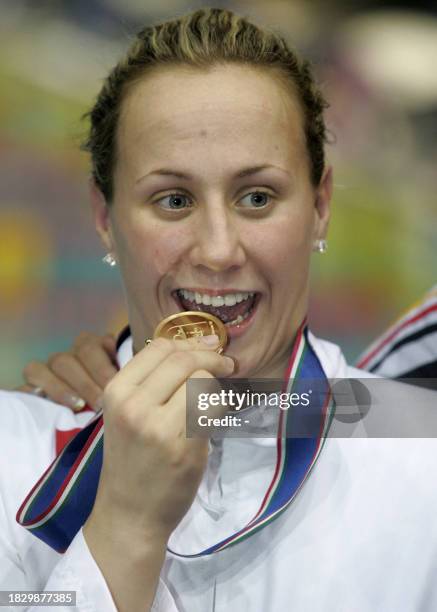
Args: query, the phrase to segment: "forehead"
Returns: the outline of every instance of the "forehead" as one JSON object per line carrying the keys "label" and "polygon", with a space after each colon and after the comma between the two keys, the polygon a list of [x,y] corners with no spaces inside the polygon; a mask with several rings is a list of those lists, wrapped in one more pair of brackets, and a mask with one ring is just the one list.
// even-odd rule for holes
{"label": "forehead", "polygon": [[129,89],[122,104],[117,136],[119,159],[135,165],[148,161],[152,163],[184,156],[208,154],[209,158],[224,152],[248,157],[251,162],[254,155],[262,153],[264,157],[275,155],[283,158],[302,154],[304,143],[303,115],[298,101],[291,88],[286,88],[274,74],[263,70],[237,65],[227,65],[205,70],[182,67],[160,68],[144,77]]}

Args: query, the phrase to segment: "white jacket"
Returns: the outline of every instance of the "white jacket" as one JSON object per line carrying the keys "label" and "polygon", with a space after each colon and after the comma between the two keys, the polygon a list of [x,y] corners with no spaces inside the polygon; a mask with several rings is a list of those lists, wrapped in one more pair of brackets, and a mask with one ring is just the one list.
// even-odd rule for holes
{"label": "white jacket", "polygon": [[[433,439],[370,439],[356,437],[328,439],[312,472],[294,501],[277,519],[244,541],[223,551],[202,558],[186,559],[167,554],[153,608],[160,612],[284,612],[430,612],[437,609],[437,441]],[[65,611],[90,612],[112,612],[116,610],[110,593],[80,531],[64,555],[57,553],[16,523],[14,515],[30,489],[55,456],[55,431],[80,427],[90,420],[90,413],[74,414],[66,408],[28,394],[0,392],[0,590],[76,590],[76,607],[65,607]],[[213,440],[207,468],[192,507],[170,538],[169,548],[188,554],[211,545],[244,526],[256,512],[272,476],[276,457],[276,442],[271,439],[235,439]],[[366,373],[347,366],[338,346],[309,336],[328,378],[364,378]],[[126,341],[119,351],[120,366],[131,357],[130,342]]]}

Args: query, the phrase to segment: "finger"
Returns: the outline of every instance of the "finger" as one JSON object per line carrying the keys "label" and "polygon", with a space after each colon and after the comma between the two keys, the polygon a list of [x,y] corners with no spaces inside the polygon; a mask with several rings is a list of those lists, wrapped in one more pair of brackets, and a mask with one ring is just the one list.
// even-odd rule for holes
{"label": "finger", "polygon": [[113,363],[116,364],[117,362],[117,352],[116,339],[114,335],[107,333],[102,339],[102,343],[109,356],[110,356]]}
{"label": "finger", "polygon": [[[191,351],[196,350],[213,352],[218,346],[218,340],[217,336],[207,336],[199,339],[193,338],[182,340],[172,340],[164,338],[158,338],[154,340],[135,355],[133,359],[127,363],[117,376],[117,382],[120,386],[125,386],[129,388],[140,385],[152,372],[160,366],[169,355],[175,352]],[[212,338],[216,340],[214,344],[206,344]]]}
{"label": "finger", "polygon": [[72,347],[73,352],[83,344],[92,341],[99,343],[102,342],[103,336],[99,336],[93,333],[87,332],[82,332],[74,339]]}
{"label": "finger", "polygon": [[19,386],[14,389],[16,391],[22,392],[34,395],[40,397],[46,397],[46,395],[42,388],[40,387],[27,384],[24,384]]}
{"label": "finger", "polygon": [[74,411],[82,410],[86,404],[85,400],[78,395],[71,387],[52,373],[46,364],[35,361],[28,364],[23,371],[23,375],[27,385],[23,386],[22,389],[31,393],[35,387],[39,387],[43,389],[47,398],[57,403],[70,408]]}
{"label": "finger", "polygon": [[76,357],[68,353],[59,353],[50,359],[49,365],[52,372],[60,381],[67,384],[70,388],[74,389],[76,394],[86,402],[87,404],[95,409],[99,409],[101,399],[103,392],[103,388],[96,383],[82,364]]}
{"label": "finger", "polygon": [[149,404],[156,405],[164,405],[195,371],[202,370],[209,372],[214,377],[226,377],[233,373],[234,363],[230,357],[222,356],[212,351],[198,351],[192,350],[181,352],[176,351],[170,354],[161,365],[152,372],[147,378],[143,385],[144,390],[147,394],[147,400]]}
{"label": "finger", "polygon": [[[74,355],[83,367],[83,371],[86,372],[86,376],[77,378],[78,384],[87,385],[83,392],[87,394],[84,397],[91,400],[93,392],[91,386],[96,390],[96,387],[103,390],[108,383],[117,373],[117,369],[114,365],[113,360],[114,353],[112,350],[112,345],[109,339],[99,339],[99,343],[90,336],[87,341],[74,348]],[[75,389],[77,385],[67,379]],[[77,367],[74,371],[78,374]],[[92,394],[88,396],[88,391]],[[90,385],[92,381],[94,385]]]}
{"label": "finger", "polygon": [[[179,427],[182,432],[183,437],[198,439],[203,439],[210,436],[210,428],[199,427],[199,417],[218,418],[222,417],[226,412],[228,408],[225,402],[221,403],[215,402],[209,406],[207,411],[199,409],[199,399],[201,396],[203,401],[207,395],[208,399],[213,394],[220,394],[221,386],[218,380],[207,371],[203,370],[196,370],[176,392],[165,406],[167,410],[172,411],[172,426]],[[186,409],[183,411],[179,410],[181,405],[185,405]]]}

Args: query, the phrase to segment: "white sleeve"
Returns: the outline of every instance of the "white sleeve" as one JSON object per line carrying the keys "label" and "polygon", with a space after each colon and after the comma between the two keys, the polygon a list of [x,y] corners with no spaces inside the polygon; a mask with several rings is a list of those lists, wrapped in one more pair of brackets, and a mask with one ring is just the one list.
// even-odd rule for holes
{"label": "white sleeve", "polygon": [[[18,551],[13,543],[13,538],[8,536],[8,521],[3,500],[0,493],[0,590],[7,591],[28,591],[41,589],[47,591],[74,591],[76,595],[76,606],[56,606],[56,611],[69,612],[116,612],[116,608],[106,583],[86,544],[81,530],[76,536],[68,549],[53,569],[46,582],[35,587],[35,577],[27,575],[20,558],[21,553],[26,555],[26,551]],[[12,608],[14,611],[25,610],[40,612],[49,607],[41,606],[36,607],[24,605]]]}
{"label": "white sleeve", "polygon": [[[64,555],[59,555],[40,542],[34,543],[38,539],[16,524],[15,515],[19,504],[34,482],[54,457],[54,433],[56,429],[69,429],[85,425],[90,420],[88,415],[74,415],[69,411],[40,398],[24,394],[0,391],[0,591],[74,591],[76,595],[76,606],[34,606],[10,607],[15,612],[26,610],[36,612],[47,610],[66,612],[117,612],[110,590],[88,547],[81,529],[77,534]],[[152,608],[153,612],[178,612],[174,600],[164,582],[160,580]]]}
{"label": "white sleeve", "polygon": [[[59,605],[55,608],[57,612],[118,612],[106,582],[97,564],[91,554],[83,536],[81,529],[73,540],[70,546],[53,569],[42,590],[47,591],[73,591],[76,596],[76,606]],[[19,553],[7,539],[4,528],[7,524],[3,502],[0,496],[0,553],[0,590],[5,591],[9,590],[20,591],[37,590],[32,583],[31,577],[27,577],[21,563]],[[175,602],[164,582],[160,579],[152,610],[154,612],[178,612]],[[39,612],[49,608],[42,606],[14,606],[13,610],[17,612]]]}
{"label": "white sleeve", "polygon": [[[71,590],[76,591],[76,608],[67,607],[65,612],[116,612],[116,608],[105,580],[91,554],[84,538],[82,530],[81,529],[75,537],[67,551],[52,573],[44,590]],[[152,612],[178,612],[174,601],[164,582],[160,578],[152,608]]]}
{"label": "white sleeve", "polygon": [[116,608],[105,580],[97,564],[91,554],[83,536],[81,529],[71,543],[69,547],[53,570],[44,588],[48,591],[65,590],[76,592],[76,607],[69,606],[65,608],[66,612],[116,612]]}

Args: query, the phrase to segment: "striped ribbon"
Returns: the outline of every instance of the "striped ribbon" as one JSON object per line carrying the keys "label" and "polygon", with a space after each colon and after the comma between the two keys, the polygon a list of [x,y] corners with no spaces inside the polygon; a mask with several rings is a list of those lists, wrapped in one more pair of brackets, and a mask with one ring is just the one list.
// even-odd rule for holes
{"label": "striped ribbon", "polygon": [[[220,551],[245,539],[268,524],[282,513],[293,500],[308,477],[320,454],[334,414],[334,408],[328,382],[322,367],[308,340],[308,331],[305,320],[298,332],[286,374],[285,391],[291,393],[308,392],[308,380],[313,387],[309,406],[299,406],[280,411],[277,438],[277,459],[274,475],[258,511],[248,524],[236,533],[201,552],[191,555],[174,554],[184,557],[198,557]],[[58,552],[64,552],[87,519],[94,505],[103,457],[103,418],[100,412],[94,420],[83,429],[68,443],[32,489],[17,512],[16,521]],[[293,437],[296,431],[302,432],[308,421],[308,413],[312,418],[312,434]]]}
{"label": "striped ribbon", "polygon": [[284,393],[307,393],[311,384],[310,402],[308,406],[301,405],[280,410],[277,439],[277,460],[273,477],[262,502],[254,517],[242,529],[214,545],[198,553],[192,554],[180,554],[169,548],[170,552],[178,557],[195,558],[223,550],[244,540],[267,525],[280,515],[292,502],[308,477],[319,456],[327,436],[334,415],[335,409],[328,381],[318,358],[308,340],[308,329],[304,323],[298,332],[286,373]]}
{"label": "striped ribbon", "polygon": [[[411,307],[400,317],[377,339],[371,345],[358,359],[356,367],[380,374],[381,365],[390,355],[406,345],[430,336],[437,328],[437,285],[421,300]],[[417,365],[411,356],[409,360],[403,359],[402,368],[407,371]],[[435,353],[431,351],[429,357],[430,362],[435,357]],[[399,370],[399,375],[403,374]],[[388,374],[382,373],[383,376]]]}
{"label": "striped ribbon", "polygon": [[64,552],[87,519],[93,507],[103,459],[103,419],[101,412],[96,418],[77,434],[66,446],[34,486],[19,509],[16,516],[17,522],[58,552]]}

